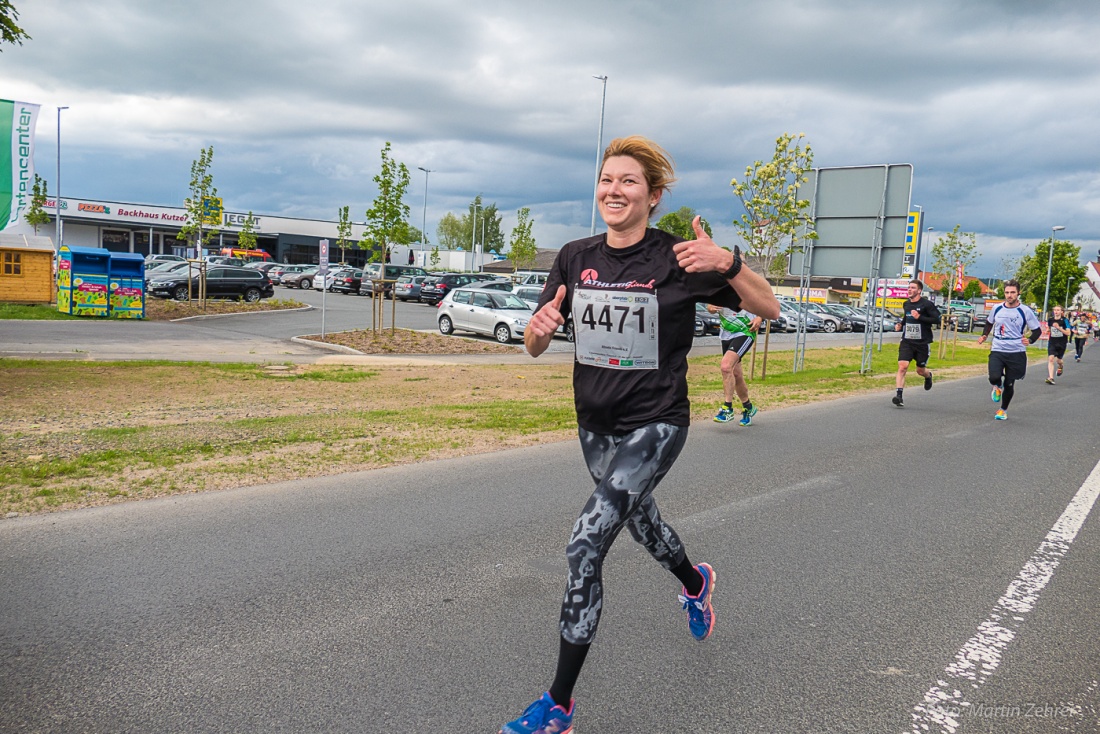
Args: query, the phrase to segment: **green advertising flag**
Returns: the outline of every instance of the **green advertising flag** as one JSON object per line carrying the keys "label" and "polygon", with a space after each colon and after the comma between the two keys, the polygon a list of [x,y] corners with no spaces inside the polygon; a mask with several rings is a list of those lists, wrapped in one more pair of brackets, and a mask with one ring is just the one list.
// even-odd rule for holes
{"label": "green advertising flag", "polygon": [[39,105],[9,100],[0,100],[0,231],[16,224],[30,205],[34,178],[34,137]]}

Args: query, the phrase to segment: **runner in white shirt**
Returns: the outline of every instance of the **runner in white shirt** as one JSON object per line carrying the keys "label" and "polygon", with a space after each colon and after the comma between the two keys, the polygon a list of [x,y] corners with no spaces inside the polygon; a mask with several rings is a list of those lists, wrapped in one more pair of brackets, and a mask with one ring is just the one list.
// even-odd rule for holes
{"label": "runner in white shirt", "polygon": [[[1007,410],[1014,394],[1014,382],[1025,377],[1027,365],[1027,347],[1037,341],[1041,335],[1040,323],[1033,310],[1019,301],[1019,283],[1014,280],[1007,280],[1004,286],[1005,302],[994,309],[988,320],[984,333],[977,340],[981,345],[992,332],[994,337],[989,360],[989,381],[993,386],[992,401],[1001,405],[994,415],[996,420],[1007,420]],[[1026,329],[1031,329],[1031,337],[1025,336]]]}

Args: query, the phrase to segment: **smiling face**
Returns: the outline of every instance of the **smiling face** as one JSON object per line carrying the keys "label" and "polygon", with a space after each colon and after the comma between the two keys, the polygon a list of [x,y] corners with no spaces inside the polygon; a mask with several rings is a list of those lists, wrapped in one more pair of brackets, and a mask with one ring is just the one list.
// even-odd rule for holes
{"label": "smiling face", "polygon": [[648,223],[651,210],[656,206],[661,197],[661,191],[651,191],[644,174],[642,165],[630,156],[611,156],[604,162],[597,188],[597,200],[602,218],[611,232],[628,235],[644,230]]}

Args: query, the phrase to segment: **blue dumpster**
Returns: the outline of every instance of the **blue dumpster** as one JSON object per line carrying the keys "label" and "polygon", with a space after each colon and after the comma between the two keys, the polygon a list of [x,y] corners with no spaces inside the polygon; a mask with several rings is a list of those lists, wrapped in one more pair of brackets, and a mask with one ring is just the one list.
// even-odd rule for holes
{"label": "blue dumpster", "polygon": [[140,254],[111,252],[110,257],[109,288],[109,315],[114,318],[144,318],[145,310],[144,257]]}
{"label": "blue dumpster", "polygon": [[58,311],[73,315],[108,317],[108,285],[110,252],[102,248],[95,248],[62,246],[59,255],[57,282],[58,282]]}

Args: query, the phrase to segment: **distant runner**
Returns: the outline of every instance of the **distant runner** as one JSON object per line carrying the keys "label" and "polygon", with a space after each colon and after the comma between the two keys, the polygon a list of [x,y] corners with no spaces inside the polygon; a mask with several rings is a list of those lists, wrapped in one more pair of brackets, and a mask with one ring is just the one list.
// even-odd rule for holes
{"label": "distant runner", "polygon": [[[1027,365],[1026,347],[1037,342],[1041,335],[1041,325],[1033,310],[1019,301],[1019,283],[1013,279],[1004,283],[1005,300],[1003,304],[996,307],[988,319],[984,332],[978,339],[978,344],[982,344],[992,332],[994,336],[989,361],[989,381],[993,386],[992,401],[1001,405],[994,415],[996,420],[1007,420],[1007,410],[1014,394],[1014,382],[1025,377]],[[1032,330],[1030,337],[1023,335],[1028,327]]]}
{"label": "distant runner", "polygon": [[727,308],[707,305],[708,312],[719,314],[721,326],[720,339],[723,355],[720,367],[723,380],[725,402],[720,408],[714,420],[720,423],[729,422],[734,419],[733,400],[735,396],[742,402],[742,415],[738,423],[743,426],[749,426],[758,411],[750,399],[743,372],[742,357],[753,347],[762,319],[743,309],[739,311]]}
{"label": "distant runner", "polygon": [[1063,375],[1063,359],[1068,343],[1068,336],[1070,332],[1069,320],[1065,318],[1062,306],[1056,304],[1053,309],[1053,317],[1048,320],[1049,337],[1048,342],[1048,377],[1045,383],[1055,385],[1054,377]]}
{"label": "distant runner", "polygon": [[1082,314],[1078,313],[1072,323],[1075,349],[1075,361],[1080,363],[1091,325],[1090,321]]}
{"label": "distant runner", "polygon": [[898,370],[896,376],[896,394],[892,399],[893,404],[900,408],[904,407],[903,393],[907,372],[911,363],[916,362],[918,374],[924,378],[924,390],[931,390],[933,382],[932,373],[927,367],[933,335],[933,325],[939,323],[941,316],[939,309],[928,299],[921,296],[924,285],[922,281],[914,279],[908,283],[908,298],[904,306],[905,311],[903,321],[895,325],[895,330],[904,332],[898,348]]}

